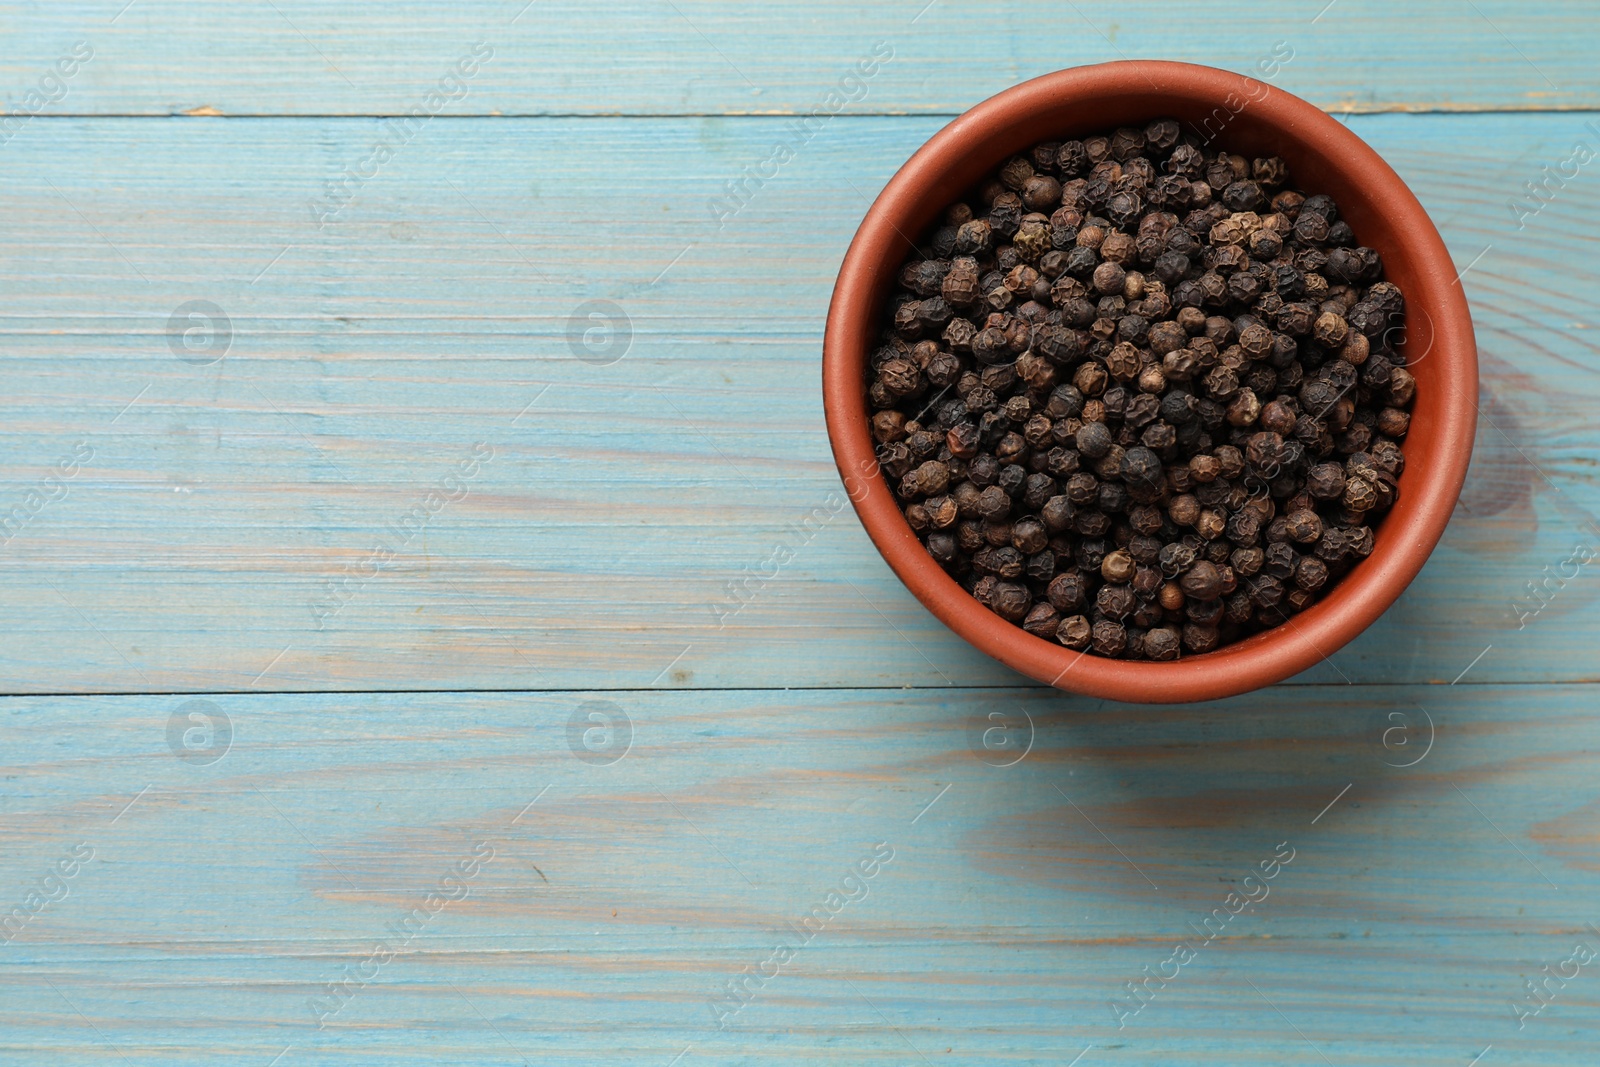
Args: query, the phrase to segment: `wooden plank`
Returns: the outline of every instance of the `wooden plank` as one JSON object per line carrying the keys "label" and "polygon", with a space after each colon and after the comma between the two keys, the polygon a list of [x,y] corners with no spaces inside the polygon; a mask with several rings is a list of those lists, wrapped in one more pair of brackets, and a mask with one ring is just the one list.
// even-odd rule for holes
{"label": "wooden plank", "polygon": [[[1183,708],[1120,707],[1039,691],[211,695],[212,726],[227,715],[232,746],[220,754],[202,731],[169,747],[169,718],[194,710],[184,697],[11,698],[0,702],[9,740],[0,828],[7,911],[37,885],[56,896],[0,943],[0,1056],[8,1062],[171,1064],[293,1064],[530,1063],[1014,1063],[1080,1063],[1275,1064],[1327,1062],[1462,1065],[1491,1043],[1496,1063],[1591,1064],[1600,1021],[1591,965],[1518,1031],[1523,981],[1595,937],[1594,762],[1600,742],[1591,686],[1459,686],[1446,701],[1430,687],[1331,686]],[[788,940],[798,952],[719,1028],[715,1005],[728,983]],[[1110,1003],[1146,971],[1159,972],[1180,940],[1196,953],[1120,1030]],[[618,732],[569,747],[572,716],[599,701],[631,729],[626,753]],[[348,997],[321,1019],[311,1001],[349,973]],[[975,740],[986,727],[1018,749],[1033,741],[1021,761]],[[1226,921],[1213,915],[1236,890],[1262,898]],[[56,883],[44,879],[73,850],[93,854]],[[436,889],[453,898],[395,930]],[[847,878],[861,860],[893,850],[868,878]],[[475,852],[486,858],[454,883],[444,878]],[[791,930],[823,905],[802,945]],[[396,958],[363,963],[388,938]]]}
{"label": "wooden plank", "polygon": [[[449,4],[412,0],[330,6],[307,0],[254,4],[200,4],[167,0],[76,0],[10,9],[0,72],[11,106],[58,114],[403,114],[426,99],[476,43],[493,51],[483,67],[432,105],[439,114],[791,114],[823,106],[852,113],[956,113],[1018,81],[1063,67],[1126,58],[1177,59],[1273,75],[1278,84],[1333,110],[1515,110],[1595,107],[1600,101],[1592,60],[1595,32],[1592,8],[1581,0],[1529,5],[1510,0],[1431,0],[1403,5],[1367,0],[1284,4],[1255,0],[1230,5],[1224,18],[1214,8],[1139,0],[1089,0],[1060,7],[995,6],[919,0],[865,6],[838,0],[753,6],[708,0],[630,0],[604,5],[558,0]],[[94,56],[61,87],[47,82],[34,104],[26,96],[80,40]],[[894,57],[862,86],[845,83],[840,102],[827,97],[880,41]],[[1292,57],[1280,70],[1269,65],[1274,53]]]}
{"label": "wooden plank", "polygon": [[[377,124],[366,120],[244,120],[205,125],[131,119],[63,120],[31,129],[1,155],[12,207],[0,221],[0,344],[8,387],[0,401],[0,491],[24,519],[1,553],[0,689],[7,692],[496,688],[585,688],[1020,684],[944,630],[899,587],[842,503],[823,431],[817,382],[820,333],[833,273],[869,197],[939,120],[866,118],[830,127],[719,231],[705,205],[724,180],[763,152],[782,120],[481,120],[437,126],[416,150],[395,158],[320,229],[307,208],[336,166],[363,153]],[[1463,509],[1420,581],[1375,629],[1304,680],[1374,682],[1481,681],[1593,680],[1600,615],[1592,566],[1569,578],[1531,622],[1516,609],[1528,583],[1556,574],[1600,506],[1595,455],[1594,176],[1585,170],[1520,231],[1506,201],[1583,133],[1577,116],[1359,116],[1352,123],[1412,181],[1454,248],[1478,321],[1489,411]],[[195,299],[215,302],[232,321],[227,357],[209,366],[175,357],[168,316]],[[567,339],[587,300],[613,301],[630,323],[625,359]],[[475,469],[425,523],[394,527],[463,463]],[[83,447],[94,452],[58,489],[44,479]],[[752,578],[784,543],[797,557],[771,579]]]}

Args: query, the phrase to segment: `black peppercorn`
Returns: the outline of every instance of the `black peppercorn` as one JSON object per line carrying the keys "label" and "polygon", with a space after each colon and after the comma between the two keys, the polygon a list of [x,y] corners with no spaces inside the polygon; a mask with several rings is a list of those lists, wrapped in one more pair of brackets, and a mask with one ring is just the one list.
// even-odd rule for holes
{"label": "black peppercorn", "polygon": [[1022,626],[1026,632],[1045,639],[1053,639],[1061,620],[1058,611],[1047,602],[1032,607],[1025,616]]}
{"label": "black peppercorn", "polygon": [[1221,573],[1216,566],[1208,561],[1201,561],[1196,563],[1185,572],[1179,580],[1179,585],[1186,597],[1197,600],[1210,600],[1221,596],[1223,583]]}
{"label": "black peppercorn", "polygon": [[1002,581],[994,586],[990,608],[997,614],[1011,622],[1021,622],[1027,614],[1032,602],[1031,594],[1026,586],[1018,583]]}
{"label": "black peppercorn", "polygon": [[1010,514],[1011,501],[1004,489],[997,485],[983,489],[977,503],[977,512],[981,517],[991,520],[1001,519]]}
{"label": "black peppercorn", "polygon": [[1372,523],[1396,503],[1415,381],[1392,346],[1404,324],[1404,297],[1329,198],[1292,190],[1285,161],[1213,152],[1184,141],[1179,123],[1163,119],[1081,141],[1043,142],[1013,157],[966,202],[945,211],[923,252],[902,264],[865,382],[879,466],[928,553],[984,605],[1034,635],[1098,655],[1161,660],[1202,653],[1284,621],[1310,605],[1375,544]]}
{"label": "black peppercorn", "polygon": [[1121,624],[1109,619],[1103,619],[1094,623],[1092,631],[1092,647],[1097,654],[1113,658],[1120,656],[1127,646],[1127,632]]}
{"label": "black peppercorn", "polygon": [[1062,619],[1056,631],[1056,639],[1063,645],[1073,650],[1082,651],[1090,646],[1093,632],[1088,619],[1080,614]]}

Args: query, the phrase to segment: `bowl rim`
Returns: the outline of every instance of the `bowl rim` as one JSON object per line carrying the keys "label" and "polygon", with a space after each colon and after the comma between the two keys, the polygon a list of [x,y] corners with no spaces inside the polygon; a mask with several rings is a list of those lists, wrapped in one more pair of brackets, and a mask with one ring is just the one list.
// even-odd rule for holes
{"label": "bowl rim", "polygon": [[[1283,680],[1326,659],[1379,618],[1415,578],[1443,534],[1465,480],[1478,414],[1477,355],[1469,308],[1451,256],[1416,196],[1376,152],[1340,122],[1307,101],[1261,81],[1217,68],[1167,61],[1127,60],[1062,70],[1023,82],[980,103],[938,131],[892,177],[866,214],[842,262],[830,304],[823,346],[822,381],[827,433],[847,494],[872,541],[896,575],[935,616],[979,650],[1033,679],[1070,691],[1127,702],[1174,703],[1230,697]],[[1401,498],[1379,526],[1373,553],[1344,576],[1330,594],[1283,624],[1217,650],[1164,663],[1113,659],[1077,652],[1027,633],[981,606],[933,560],[911,530],[876,462],[863,379],[889,272],[897,272],[911,239],[953,196],[929,205],[957,168],[986,175],[1019,146],[975,164],[972,154],[1036,118],[1099,99],[1165,96],[1203,107],[1238,99],[1245,92],[1252,123],[1343,161],[1338,177],[1363,191],[1390,232],[1403,234],[1410,274],[1405,290],[1409,323],[1421,309],[1432,328],[1427,374],[1428,404],[1420,387],[1409,434]],[[1414,450],[1425,454],[1425,469],[1412,462]],[[1162,113],[1152,100],[1150,119]]]}

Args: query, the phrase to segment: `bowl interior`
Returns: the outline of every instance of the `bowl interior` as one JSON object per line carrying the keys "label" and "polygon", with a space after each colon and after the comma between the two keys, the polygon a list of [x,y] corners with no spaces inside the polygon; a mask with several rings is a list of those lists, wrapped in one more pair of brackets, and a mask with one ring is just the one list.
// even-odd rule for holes
{"label": "bowl interior", "polygon": [[[1125,700],[1198,700],[1242,692],[1287,677],[1326,657],[1376,619],[1411,581],[1442,533],[1466,473],[1476,411],[1476,355],[1467,307],[1447,251],[1420,204],[1390,168],[1346,127],[1306,102],[1245,76],[1183,63],[1125,62],[1058,72],[1005,91],[955,120],[912,157],[875,202],[845,260],[829,317],[824,383],[831,439],[853,501],[879,549],[909,588],[944,621],[978,647],[1034,678],[1067,688]],[[1113,660],[1077,653],[1027,634],[980,606],[930,558],[905,522],[888,486],[875,474],[863,375],[902,261],[948,206],[994,172],[1005,159],[1041,141],[1082,137],[1163,117],[1176,118],[1210,150],[1283,158],[1290,167],[1290,187],[1332,196],[1361,243],[1379,250],[1387,279],[1399,285],[1406,297],[1406,322],[1392,338],[1418,381],[1398,501],[1376,529],[1375,550],[1317,603],[1284,624],[1213,652],[1166,663]]]}

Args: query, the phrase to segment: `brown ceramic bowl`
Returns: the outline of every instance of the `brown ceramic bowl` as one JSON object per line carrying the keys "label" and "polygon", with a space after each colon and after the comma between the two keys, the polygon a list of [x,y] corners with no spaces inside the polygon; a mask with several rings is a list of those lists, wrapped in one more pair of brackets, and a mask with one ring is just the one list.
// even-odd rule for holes
{"label": "brown ceramic bowl", "polygon": [[[1390,167],[1345,126],[1309,103],[1254,79],[1212,68],[1171,62],[1130,61],[1065,70],[1028,81],[983,102],[944,127],[897,172],[868,212],[846,255],[833,294],[824,343],[823,388],[829,436],[846,487],[866,530],[892,569],[927,608],[975,647],[1034,679],[1077,692],[1134,703],[1198,701],[1235,695],[1282,680],[1325,659],[1376,620],[1417,575],[1441,536],[1466,477],[1477,413],[1477,358],[1469,309],[1450,256],[1422,206]],[[1281,155],[1288,163],[1295,188],[1331,195],[1362,243],[1380,251],[1387,278],[1402,287],[1407,303],[1405,350],[1417,383],[1398,502],[1377,528],[1374,551],[1310,608],[1277,627],[1215,651],[1163,663],[1117,660],[1076,652],[1028,634],[980,605],[935,563],[911,531],[874,459],[864,378],[886,300],[907,254],[949,206],[1013,155],[1042,140],[1084,136],[1168,116],[1215,137],[1211,144],[1248,156]]]}

